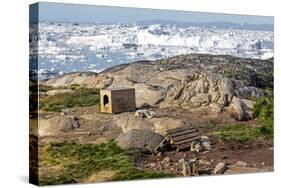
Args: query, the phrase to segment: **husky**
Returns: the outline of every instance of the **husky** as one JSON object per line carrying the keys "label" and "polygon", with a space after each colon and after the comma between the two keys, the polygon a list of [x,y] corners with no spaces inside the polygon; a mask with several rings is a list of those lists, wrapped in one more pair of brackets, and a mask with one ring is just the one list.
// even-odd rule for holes
{"label": "husky", "polygon": [[150,119],[156,116],[156,113],[155,112],[143,109],[144,110],[138,110],[135,112],[135,116],[141,118],[146,118]]}

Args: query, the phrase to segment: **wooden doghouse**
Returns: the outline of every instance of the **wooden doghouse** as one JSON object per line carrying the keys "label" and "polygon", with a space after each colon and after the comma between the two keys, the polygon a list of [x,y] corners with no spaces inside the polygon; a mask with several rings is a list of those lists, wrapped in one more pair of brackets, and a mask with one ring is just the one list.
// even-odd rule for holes
{"label": "wooden doghouse", "polygon": [[100,92],[100,106],[101,112],[110,113],[118,113],[122,112],[135,111],[136,109],[135,93],[135,89],[133,88],[109,88],[107,89],[101,89]]}

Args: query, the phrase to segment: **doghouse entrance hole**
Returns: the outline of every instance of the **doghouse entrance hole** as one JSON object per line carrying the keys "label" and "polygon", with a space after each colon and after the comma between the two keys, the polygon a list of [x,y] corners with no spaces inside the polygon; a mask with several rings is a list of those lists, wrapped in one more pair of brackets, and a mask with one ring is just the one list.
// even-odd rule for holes
{"label": "doghouse entrance hole", "polygon": [[107,95],[104,95],[103,100],[103,104],[106,108],[107,107],[109,106],[109,99]]}

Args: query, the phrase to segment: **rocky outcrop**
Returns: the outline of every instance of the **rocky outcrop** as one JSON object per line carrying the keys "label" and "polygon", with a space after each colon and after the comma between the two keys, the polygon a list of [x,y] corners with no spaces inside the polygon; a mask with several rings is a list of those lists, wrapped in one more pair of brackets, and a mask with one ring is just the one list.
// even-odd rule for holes
{"label": "rocky outcrop", "polygon": [[150,119],[137,117],[134,114],[126,112],[119,114],[115,115],[113,119],[113,123],[120,127],[123,133],[126,133],[132,130],[139,129],[147,130],[152,131],[163,136],[167,135],[166,134],[166,130],[177,128],[185,126],[190,126],[190,123],[179,119],[176,119],[168,117],[158,117]]}
{"label": "rocky outcrop", "polygon": [[134,129],[120,135],[116,140],[118,145],[122,148],[127,150],[128,149],[138,149],[145,152],[153,152],[155,148],[159,145],[164,138],[164,137],[152,131],[143,129]]}
{"label": "rocky outcrop", "polygon": [[47,95],[49,96],[53,96],[63,94],[69,94],[74,93],[74,91],[70,89],[60,89],[58,90],[53,90],[47,91]]}
{"label": "rocky outcrop", "polygon": [[96,76],[96,74],[94,73],[90,73],[91,72],[87,73],[75,73],[67,74],[63,76],[61,76],[51,79],[46,82],[47,85],[51,85],[52,87],[57,88],[61,87],[70,86],[76,84],[80,85],[84,85],[84,82],[87,86],[87,83],[88,79]]}
{"label": "rocky outcrop", "polygon": [[131,130],[136,129],[144,129],[153,131],[154,129],[153,124],[146,119],[139,118],[134,115],[135,114],[129,113],[123,113],[115,115],[113,120],[114,124],[115,124],[122,129],[122,132],[125,133]]}
{"label": "rocky outcrop", "polygon": [[79,123],[77,118],[70,116],[55,116],[55,117],[48,119],[39,119],[38,124],[38,126],[39,136],[43,137],[44,136],[53,136],[57,135],[61,132],[68,132],[72,130],[80,127]]}
{"label": "rocky outcrop", "polygon": [[245,99],[241,99],[235,96],[234,96],[232,100],[232,102],[230,106],[232,111],[232,115],[235,119],[239,121],[244,120],[248,120],[253,118],[253,111],[252,111],[254,106],[253,102],[250,100]]}
{"label": "rocky outcrop", "polygon": [[79,84],[88,87],[104,88],[109,87],[132,87],[136,89],[136,101],[137,107],[148,106],[157,106],[161,108],[173,107],[192,108],[196,108],[208,106],[216,112],[220,112],[225,108],[229,106],[239,121],[240,120],[248,119],[252,116],[248,113],[253,105],[243,99],[251,97],[260,97],[264,95],[263,88],[273,88],[273,59],[268,60],[246,59],[222,55],[213,55],[192,54],[177,56],[161,60],[137,62],[129,64],[116,66],[96,75],[88,75],[75,73],[46,81],[44,84],[56,87],[74,84]]}

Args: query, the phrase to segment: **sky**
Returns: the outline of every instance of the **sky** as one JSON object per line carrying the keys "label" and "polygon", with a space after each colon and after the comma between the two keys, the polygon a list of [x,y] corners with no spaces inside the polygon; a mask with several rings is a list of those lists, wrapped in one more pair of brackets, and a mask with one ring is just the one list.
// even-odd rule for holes
{"label": "sky", "polygon": [[[182,11],[151,9],[133,8],[129,8],[106,6],[85,5],[57,3],[39,2],[39,21],[66,22],[91,23],[101,22],[102,23],[133,23],[143,21],[156,20],[160,20],[180,22],[193,22],[197,23],[218,22],[246,23],[253,24],[273,24],[273,17],[267,16],[260,16],[238,15],[228,14],[208,13],[198,12]],[[30,18],[30,22],[37,22],[36,14],[32,14],[36,11],[36,6],[31,6],[30,11],[31,15]]]}

